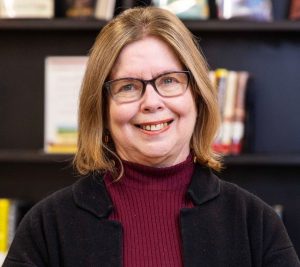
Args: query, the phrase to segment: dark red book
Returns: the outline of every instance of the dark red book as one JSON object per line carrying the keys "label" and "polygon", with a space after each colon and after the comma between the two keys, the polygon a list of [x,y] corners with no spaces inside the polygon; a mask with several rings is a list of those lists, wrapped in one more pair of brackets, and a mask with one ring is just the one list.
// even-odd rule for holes
{"label": "dark red book", "polygon": [[290,8],[289,17],[291,20],[300,20],[300,0],[291,0],[290,4]]}

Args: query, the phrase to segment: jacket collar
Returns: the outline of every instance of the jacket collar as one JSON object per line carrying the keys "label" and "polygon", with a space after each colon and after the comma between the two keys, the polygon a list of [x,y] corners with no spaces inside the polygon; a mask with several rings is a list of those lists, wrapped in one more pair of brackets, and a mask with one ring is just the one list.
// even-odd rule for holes
{"label": "jacket collar", "polygon": [[[95,173],[81,179],[75,183],[72,187],[74,201],[77,206],[95,215],[100,218],[107,217],[113,209],[113,205],[104,184],[102,175]],[[192,199],[195,205],[200,205],[216,197],[220,194],[220,181],[218,177],[212,173],[212,171],[208,168],[197,164],[189,187],[187,193]]]}
{"label": "jacket collar", "polygon": [[92,213],[100,218],[106,217],[109,215],[113,208],[112,202],[109,196],[104,183],[103,179],[103,175],[97,173],[93,173],[88,176],[81,179],[72,185],[72,191],[75,204],[79,207]]}
{"label": "jacket collar", "polygon": [[191,181],[191,183],[187,191],[187,194],[191,197],[194,202],[195,205],[199,205],[203,204],[208,201],[213,199],[219,195],[220,193],[220,179],[214,174],[213,173],[210,168],[197,164],[194,171]]}

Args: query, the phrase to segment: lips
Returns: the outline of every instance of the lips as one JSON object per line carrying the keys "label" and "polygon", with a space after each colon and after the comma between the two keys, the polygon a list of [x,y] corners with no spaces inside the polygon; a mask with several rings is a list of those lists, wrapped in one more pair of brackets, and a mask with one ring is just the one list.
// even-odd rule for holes
{"label": "lips", "polygon": [[145,131],[152,131],[150,132],[160,131],[169,126],[173,121],[174,120],[167,120],[169,121],[157,122],[152,122],[140,124],[135,124],[135,126]]}

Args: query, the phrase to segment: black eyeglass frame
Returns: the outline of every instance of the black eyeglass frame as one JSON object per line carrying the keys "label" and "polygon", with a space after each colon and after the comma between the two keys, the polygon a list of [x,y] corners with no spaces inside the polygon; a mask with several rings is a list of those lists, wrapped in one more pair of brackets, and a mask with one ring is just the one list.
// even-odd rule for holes
{"label": "black eyeglass frame", "polygon": [[[117,79],[108,81],[104,83],[104,86],[109,93],[113,100],[114,99],[115,99],[113,94],[112,94],[110,89],[111,89],[110,85],[114,82],[122,80],[131,80],[140,81],[143,85],[143,89],[142,87],[141,93],[138,99],[129,101],[127,102],[136,101],[140,99],[141,99],[145,92],[148,84],[151,84],[154,89],[158,94],[159,95],[163,97],[175,97],[181,95],[185,93],[190,83],[191,78],[191,74],[190,71],[186,70],[184,71],[172,71],[163,73],[149,80],[145,80],[137,78],[128,77],[122,78]],[[162,95],[157,88],[155,84],[156,80],[163,76],[170,74],[172,74],[173,73],[185,73],[187,77],[187,83],[185,91],[184,91],[181,93],[176,95],[168,96]]]}

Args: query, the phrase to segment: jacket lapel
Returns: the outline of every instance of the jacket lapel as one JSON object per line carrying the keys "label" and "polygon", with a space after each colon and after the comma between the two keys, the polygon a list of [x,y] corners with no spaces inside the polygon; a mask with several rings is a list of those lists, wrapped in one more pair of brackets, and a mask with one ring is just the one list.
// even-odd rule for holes
{"label": "jacket lapel", "polygon": [[[118,267],[122,266],[122,227],[120,223],[115,221],[111,221],[107,219],[113,208],[112,202],[109,197],[104,184],[103,179],[100,175],[94,174],[82,179],[75,183],[72,188],[74,201],[78,208],[87,212],[93,216],[86,216],[86,213],[82,213],[82,216],[77,220],[78,226],[75,227],[80,229],[85,234],[81,235],[90,237],[86,239],[81,239],[80,249],[76,251],[82,251],[82,254],[77,256],[73,266],[97,266]],[[78,262],[80,258],[83,262],[82,263]]]}
{"label": "jacket lapel", "polygon": [[91,175],[80,180],[74,184],[72,188],[73,192],[74,201],[78,207],[87,211],[93,214],[99,218],[107,218],[112,211],[113,207],[110,197],[108,195],[105,185],[103,181],[103,177],[97,174],[91,174]]}
{"label": "jacket lapel", "polygon": [[214,209],[207,208],[209,201],[218,197],[220,193],[220,180],[214,175],[210,169],[197,165],[194,172],[190,186],[187,193],[192,199],[195,205],[193,208],[185,208],[181,210],[180,215],[181,230],[183,246],[184,267],[205,266],[219,266],[217,265],[205,265],[209,262],[214,262],[219,259],[209,259],[212,255],[211,251],[215,250],[214,246],[216,244],[213,239],[214,233],[212,233],[214,227],[210,227],[214,220],[215,213]]}
{"label": "jacket lapel", "polygon": [[218,177],[212,173],[212,171],[208,168],[197,164],[193,175],[191,181],[191,183],[188,189],[187,194],[191,197],[195,204],[199,206],[200,205],[216,197],[220,194],[220,181]]}

